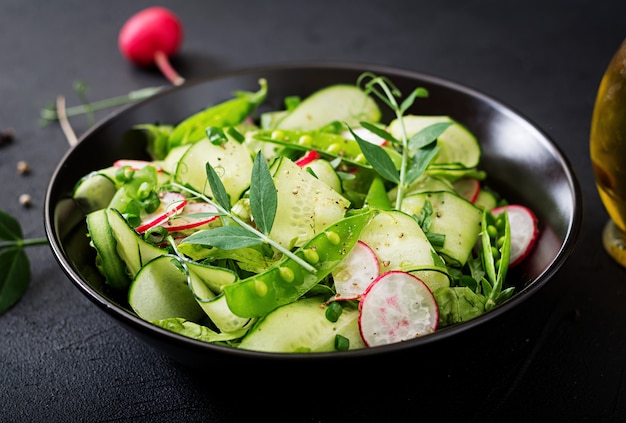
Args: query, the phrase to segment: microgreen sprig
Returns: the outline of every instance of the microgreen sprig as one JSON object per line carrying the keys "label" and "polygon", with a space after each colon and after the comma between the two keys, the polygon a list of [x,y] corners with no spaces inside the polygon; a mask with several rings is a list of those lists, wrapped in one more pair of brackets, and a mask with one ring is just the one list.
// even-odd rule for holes
{"label": "microgreen sprig", "polygon": [[[64,112],[65,116],[69,118],[77,115],[88,114],[91,123],[93,114],[96,111],[128,104],[143,99],[150,97],[163,89],[163,87],[148,87],[132,91],[126,94],[88,103],[85,94],[87,87],[84,82],[78,81],[74,83],[74,88],[81,101],[83,104],[67,107]],[[58,107],[49,105],[40,110],[41,124],[44,125],[59,120],[60,117]]]}
{"label": "microgreen sprig", "polygon": [[[507,213],[505,212],[496,217],[495,225],[489,225],[488,216],[488,212],[484,211],[482,218],[482,229],[480,241],[481,245],[482,259],[486,277],[481,278],[483,295],[486,297],[485,308],[486,312],[501,303],[512,295],[514,287],[503,289],[504,282],[508,271],[510,256],[510,242],[511,236],[510,229],[510,225]],[[501,227],[500,232],[496,227]],[[492,233],[495,234],[492,238]]]}
{"label": "microgreen sprig", "polygon": [[362,86],[366,93],[376,96],[393,111],[400,125],[401,140],[397,139],[388,132],[368,122],[359,122],[363,127],[389,141],[403,154],[399,170],[387,153],[385,148],[371,143],[361,138],[348,127],[350,131],[359,144],[364,156],[381,177],[397,184],[398,188],[395,208],[400,210],[406,188],[422,175],[429,164],[438,152],[437,139],[452,123],[448,122],[437,123],[424,128],[409,138],[402,117],[414,103],[417,98],[424,98],[428,96],[428,91],[422,87],[415,88],[401,103],[397,103],[402,95],[398,89],[388,78],[365,72],[358,78],[357,85]]}
{"label": "microgreen sprig", "polygon": [[[250,192],[250,207],[256,228],[244,221],[232,211],[229,197],[221,180],[215,168],[207,161],[206,166],[206,175],[212,193],[213,199],[190,188],[176,183],[172,185],[185,191],[213,205],[223,217],[228,217],[236,225],[229,225],[227,221],[223,226],[209,230],[196,232],[181,242],[210,245],[224,250],[242,248],[267,243],[285,255],[299,264],[310,273],[318,273],[314,267],[268,236],[273,225],[277,207],[277,193],[264,155],[259,151],[256,155],[252,170]],[[226,139],[225,135],[221,129],[209,127],[206,132],[210,139],[214,139],[221,134]]]}

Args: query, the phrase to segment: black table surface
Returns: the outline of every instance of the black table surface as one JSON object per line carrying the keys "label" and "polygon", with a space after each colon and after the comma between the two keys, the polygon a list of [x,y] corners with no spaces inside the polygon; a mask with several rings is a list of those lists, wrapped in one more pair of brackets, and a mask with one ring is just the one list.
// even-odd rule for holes
{"label": "black table surface", "polygon": [[[610,59],[626,35],[626,3],[620,0],[470,1],[319,0],[314,2],[213,0],[209,1],[162,1],[184,21],[185,41],[173,64],[188,80],[257,65],[316,61],[366,63],[392,66],[435,75],[474,88],[513,107],[543,129],[570,159],[582,187],[584,215],[578,246],[559,274],[520,307],[428,352],[416,351],[413,359],[385,370],[384,366],[347,372],[334,368],[314,372],[304,367],[295,372],[268,374],[261,378],[248,371],[207,362],[208,374],[189,370],[134,337],[85,298],[66,277],[46,245],[27,249],[32,271],[29,289],[20,301],[0,317],[0,422],[49,421],[198,421],[235,422],[253,419],[301,422],[364,421],[418,421],[422,418],[465,421],[626,421],[626,271],[609,258],[601,247],[601,231],[607,217],[595,188],[588,150],[590,119],[598,83]],[[20,1],[0,0],[0,130],[14,129],[14,141],[0,147],[1,208],[19,219],[26,237],[44,237],[43,206],[48,180],[69,145],[58,124],[40,125],[39,111],[63,94],[69,107],[82,101],[73,88],[76,81],[86,82],[91,102],[146,87],[168,84],[158,71],[137,69],[124,60],[117,48],[117,33],[128,16],[154,3],[146,1]],[[85,115],[70,120],[78,136],[87,131],[92,123]],[[30,174],[18,175],[15,165],[22,160],[30,164]],[[23,207],[17,199],[23,192],[32,195],[31,207]],[[111,109],[96,114],[98,121],[111,113]]]}

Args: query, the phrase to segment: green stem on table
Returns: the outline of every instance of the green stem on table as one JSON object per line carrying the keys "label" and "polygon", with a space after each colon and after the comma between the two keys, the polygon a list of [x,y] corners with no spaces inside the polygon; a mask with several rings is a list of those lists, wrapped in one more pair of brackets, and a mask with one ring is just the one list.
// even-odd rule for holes
{"label": "green stem on table", "polygon": [[[164,87],[148,87],[133,91],[127,94],[93,102],[86,105],[73,106],[66,108],[65,112],[67,117],[70,117],[90,113],[94,111],[123,105],[149,97],[155,94]],[[47,121],[55,121],[59,119],[59,116],[55,108],[49,107],[41,110],[41,117]]]}
{"label": "green stem on table", "polygon": [[33,238],[31,239],[23,239],[7,241],[0,241],[0,249],[12,247],[25,247],[30,246],[43,245],[48,243],[48,238]]}

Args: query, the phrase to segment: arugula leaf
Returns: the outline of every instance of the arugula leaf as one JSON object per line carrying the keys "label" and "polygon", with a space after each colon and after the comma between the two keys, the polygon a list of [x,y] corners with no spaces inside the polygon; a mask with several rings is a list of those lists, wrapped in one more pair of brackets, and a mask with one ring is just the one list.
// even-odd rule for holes
{"label": "arugula leaf", "polygon": [[273,225],[277,208],[277,192],[265,158],[260,150],[256,156],[254,162],[252,172],[250,188],[250,206],[252,215],[259,230],[265,234],[269,234]]}

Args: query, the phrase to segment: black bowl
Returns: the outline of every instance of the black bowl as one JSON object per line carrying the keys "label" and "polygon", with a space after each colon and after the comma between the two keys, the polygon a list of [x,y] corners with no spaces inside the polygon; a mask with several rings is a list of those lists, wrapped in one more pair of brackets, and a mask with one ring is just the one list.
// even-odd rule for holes
{"label": "black bowl", "polygon": [[[547,135],[521,115],[505,105],[472,89],[428,75],[385,67],[348,64],[293,64],[242,70],[169,89],[150,98],[125,108],[92,128],[63,158],[52,176],[47,192],[45,206],[46,233],[57,260],[74,285],[101,309],[139,337],[167,355],[186,365],[193,366],[217,359],[262,360],[304,363],[320,360],[370,358],[413,350],[459,334],[498,317],[521,304],[548,282],[572,253],[579,231],[582,216],[581,193],[576,177],[568,161]],[[106,167],[119,158],[148,158],[141,138],[129,137],[128,132],[133,125],[141,123],[160,123],[173,124],[209,105],[229,99],[236,90],[257,91],[259,78],[268,79],[269,94],[262,111],[282,109],[284,97],[291,95],[305,96],[322,87],[336,83],[354,83],[364,70],[390,77],[404,95],[419,86],[427,88],[430,94],[421,109],[411,109],[410,113],[449,115],[468,127],[479,138],[483,151],[481,167],[488,172],[488,183],[511,201],[527,205],[535,211],[540,223],[540,237],[532,253],[521,266],[511,269],[508,280],[517,286],[516,294],[504,304],[470,321],[441,329],[435,333],[397,344],[337,353],[285,354],[255,352],[204,343],[167,331],[142,320],[132,312],[125,301],[108,292],[94,264],[94,251],[88,247],[84,217],[70,198],[72,190],[78,180],[90,171]]]}

